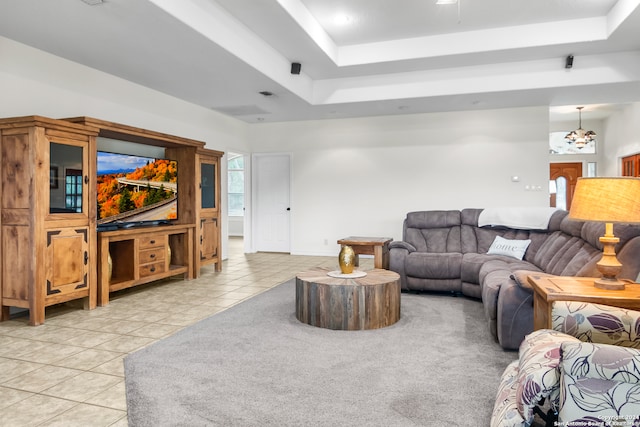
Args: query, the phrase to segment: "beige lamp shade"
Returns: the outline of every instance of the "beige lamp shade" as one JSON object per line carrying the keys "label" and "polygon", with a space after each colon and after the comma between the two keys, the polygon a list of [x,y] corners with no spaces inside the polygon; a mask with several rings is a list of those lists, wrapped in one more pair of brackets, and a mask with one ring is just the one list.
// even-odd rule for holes
{"label": "beige lamp shade", "polygon": [[640,178],[626,177],[600,177],[596,178],[578,178],[572,200],[569,217],[576,220],[595,221],[610,223],[640,223]]}
{"label": "beige lamp shade", "polygon": [[574,192],[569,214],[570,218],[579,220],[605,222],[605,234],[599,239],[603,246],[603,254],[596,266],[602,277],[594,279],[594,286],[601,289],[612,290],[625,290],[625,282],[616,278],[623,267],[615,255],[615,246],[620,240],[614,236],[613,223],[640,223],[640,178],[625,177],[579,178]]}

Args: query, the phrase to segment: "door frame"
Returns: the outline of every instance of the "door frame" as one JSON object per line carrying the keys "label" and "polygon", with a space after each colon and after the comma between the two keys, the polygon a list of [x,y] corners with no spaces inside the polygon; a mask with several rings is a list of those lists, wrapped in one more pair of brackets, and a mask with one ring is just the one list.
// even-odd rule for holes
{"label": "door frame", "polygon": [[[244,158],[244,202],[243,225],[243,251],[247,253],[251,252],[251,237],[252,233],[251,226],[251,187],[251,162],[252,156],[245,151],[234,149],[227,149],[226,153],[240,155]],[[229,232],[228,190],[228,160],[229,156],[224,157],[224,169],[221,169],[221,172],[224,176],[224,189],[223,193],[226,197],[225,206],[225,221],[222,223],[226,225],[226,233],[225,238],[227,242],[230,237]]]}
{"label": "door frame", "polygon": [[247,251],[253,253],[257,252],[256,235],[257,237],[258,207],[256,189],[257,174],[255,170],[258,157],[281,156],[286,156],[289,160],[289,206],[291,209],[289,212],[289,228],[288,232],[289,240],[288,245],[289,249],[289,253],[292,253],[293,229],[294,215],[292,205],[294,204],[293,199],[293,156],[291,152],[270,152],[268,153],[252,153],[250,165],[251,174],[250,178],[251,186],[250,221],[251,225],[250,238],[250,242],[245,241],[245,250],[250,249]]}

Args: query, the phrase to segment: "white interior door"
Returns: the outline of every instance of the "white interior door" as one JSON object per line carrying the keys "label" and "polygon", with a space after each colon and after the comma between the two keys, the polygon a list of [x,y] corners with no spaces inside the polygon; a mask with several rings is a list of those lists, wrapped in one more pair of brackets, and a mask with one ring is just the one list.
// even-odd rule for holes
{"label": "white interior door", "polygon": [[290,252],[290,154],[254,154],[252,163],[253,169],[252,177],[255,212],[255,222],[254,235],[255,247],[256,251],[273,252]]}

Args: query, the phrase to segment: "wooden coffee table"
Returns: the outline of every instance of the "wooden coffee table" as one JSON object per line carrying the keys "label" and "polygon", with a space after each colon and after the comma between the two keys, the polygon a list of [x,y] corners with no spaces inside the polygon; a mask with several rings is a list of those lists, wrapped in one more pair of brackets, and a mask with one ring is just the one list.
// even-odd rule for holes
{"label": "wooden coffee table", "polygon": [[534,291],[534,330],[552,328],[552,306],[554,301],[580,301],[636,310],[640,310],[640,284],[627,284],[625,290],[610,290],[595,288],[593,284],[594,278],[556,276],[546,276],[533,274],[528,276],[528,280]]}
{"label": "wooden coffee table", "polygon": [[401,295],[399,274],[388,270],[378,269],[366,271],[366,276],[359,278],[336,278],[326,274],[333,270],[327,268],[316,268],[309,271],[299,273],[296,278],[296,318],[302,322],[314,326],[337,330],[357,330],[382,328],[396,323],[400,317],[400,303]]}
{"label": "wooden coffee table", "polygon": [[337,241],[338,244],[351,246],[356,254],[355,266],[359,265],[358,254],[373,255],[374,257],[374,267],[377,269],[389,269],[389,243],[394,239],[385,237],[362,237],[350,236]]}

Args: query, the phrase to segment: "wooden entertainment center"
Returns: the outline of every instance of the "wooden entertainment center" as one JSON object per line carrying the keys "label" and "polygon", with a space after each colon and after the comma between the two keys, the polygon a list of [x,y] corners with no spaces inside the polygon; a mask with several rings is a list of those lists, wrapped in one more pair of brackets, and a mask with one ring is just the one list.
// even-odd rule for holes
{"label": "wooden entertainment center", "polygon": [[171,225],[153,227],[148,229],[140,228],[106,231],[98,233],[98,265],[100,269],[98,273],[98,286],[97,305],[102,306],[108,305],[109,293],[115,291],[172,276],[183,274],[186,280],[194,278],[193,261],[193,237],[194,225]]}
{"label": "wooden entertainment center", "polygon": [[[108,304],[110,292],[177,275],[190,279],[198,276],[202,265],[214,264],[215,271],[221,271],[220,162],[224,152],[206,149],[203,142],[87,117],[56,119],[37,116],[0,119],[0,321],[10,319],[10,306],[29,309],[29,325],[44,324],[45,307],[76,299],[84,299],[85,309]],[[96,168],[98,144],[102,137],[139,147],[148,146],[163,150],[166,158],[179,163],[177,185],[177,218],[168,224],[97,231]]]}

